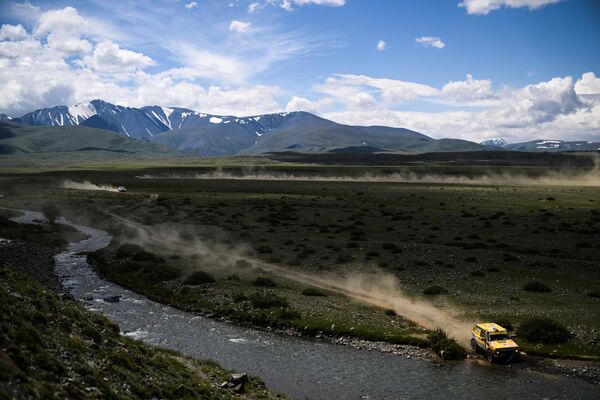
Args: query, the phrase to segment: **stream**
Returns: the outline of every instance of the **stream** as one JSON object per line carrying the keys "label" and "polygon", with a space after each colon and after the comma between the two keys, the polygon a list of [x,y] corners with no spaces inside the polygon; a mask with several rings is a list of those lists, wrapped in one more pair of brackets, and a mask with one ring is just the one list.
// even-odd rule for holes
{"label": "stream", "polygon": [[[107,246],[112,238],[107,232],[63,221],[88,235],[88,239],[71,243],[67,250],[55,256],[56,273],[70,293],[90,311],[101,313],[119,325],[124,335],[155,345],[175,350],[192,357],[214,360],[224,367],[259,377],[265,382],[270,390],[298,399],[411,399],[431,398],[458,399],[509,399],[516,398],[539,399],[600,399],[600,388],[580,380],[528,371],[524,369],[466,361],[440,365],[435,362],[337,345],[267,332],[214,320],[158,303],[99,277],[87,262],[86,256],[78,253],[93,251]],[[37,219],[44,220],[40,213],[25,211],[23,216],[14,218],[15,222],[29,223]],[[120,301],[115,303],[107,302],[103,298],[120,295]]]}

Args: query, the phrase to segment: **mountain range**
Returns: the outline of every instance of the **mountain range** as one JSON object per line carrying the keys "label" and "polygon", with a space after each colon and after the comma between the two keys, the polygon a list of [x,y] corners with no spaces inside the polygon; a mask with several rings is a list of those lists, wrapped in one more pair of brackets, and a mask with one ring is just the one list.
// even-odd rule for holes
{"label": "mountain range", "polygon": [[157,144],[162,148],[168,148],[179,152],[207,156],[233,155],[238,154],[246,155],[287,151],[313,153],[349,150],[357,151],[388,152],[407,154],[434,152],[450,152],[496,150],[538,151],[590,151],[600,149],[600,143],[581,142],[539,141],[509,144],[502,139],[494,139],[480,143],[457,139],[435,139],[421,133],[402,128],[379,126],[354,126],[340,124],[307,112],[287,112],[241,117],[206,114],[183,108],[175,107],[147,106],[138,108],[115,105],[99,99],[71,106],[58,106],[40,109],[15,119],[0,113],[0,121],[33,126],[54,127],[76,126],[114,132],[124,137]]}
{"label": "mountain range", "polygon": [[600,150],[600,142],[588,141],[574,141],[552,140],[534,140],[525,142],[513,143],[508,143],[504,138],[499,138],[497,139],[491,139],[481,142],[482,145],[499,148],[500,149],[514,151],[539,152],[557,152],[578,151],[587,152]]}
{"label": "mountain range", "polygon": [[342,125],[307,112],[287,112],[241,117],[206,114],[183,108],[174,107],[148,106],[139,108],[119,106],[100,100],[93,101],[72,106],[59,106],[37,110],[9,121],[34,126],[81,126],[112,131],[124,136],[161,144],[180,152],[209,156],[241,154],[254,154],[292,150],[302,152],[320,152],[349,147],[368,147],[376,151],[389,151],[407,153],[439,151],[470,151],[484,149],[481,145],[463,140],[453,139],[436,140],[420,133],[406,129],[377,126],[366,127]]}

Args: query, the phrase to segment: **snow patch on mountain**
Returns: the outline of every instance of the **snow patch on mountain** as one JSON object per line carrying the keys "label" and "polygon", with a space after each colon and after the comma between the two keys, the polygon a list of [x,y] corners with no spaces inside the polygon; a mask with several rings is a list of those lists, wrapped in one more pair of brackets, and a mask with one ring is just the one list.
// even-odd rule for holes
{"label": "snow patch on mountain", "polygon": [[509,143],[503,138],[491,138],[493,139],[488,139],[481,142],[480,143],[481,145],[499,147],[503,147],[507,145]]}
{"label": "snow patch on mountain", "polygon": [[[97,114],[96,109],[93,104],[89,103],[81,103],[73,106],[68,106],[68,113],[72,119],[73,124],[78,124]],[[64,121],[62,121],[61,125],[64,125]]]}

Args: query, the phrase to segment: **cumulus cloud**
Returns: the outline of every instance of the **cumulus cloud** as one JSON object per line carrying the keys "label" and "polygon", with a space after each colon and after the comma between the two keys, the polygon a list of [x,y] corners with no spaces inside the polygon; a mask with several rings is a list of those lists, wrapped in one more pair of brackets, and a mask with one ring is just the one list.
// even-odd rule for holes
{"label": "cumulus cloud", "polygon": [[431,47],[439,49],[443,49],[446,45],[439,37],[421,36],[423,37],[416,38],[415,41],[416,43],[420,44],[424,47]]}
{"label": "cumulus cloud", "polygon": [[287,104],[285,109],[287,112],[298,111],[304,111],[309,112],[315,114],[321,114],[325,108],[334,104],[335,103],[334,99],[330,98],[322,98],[316,101],[313,101],[306,98],[297,96],[293,96]]}
{"label": "cumulus cloud", "polygon": [[250,31],[252,27],[252,23],[240,21],[236,20],[232,20],[229,26],[229,30],[233,32],[240,33],[246,33]]}
{"label": "cumulus cloud", "polygon": [[492,84],[491,80],[475,80],[471,74],[467,74],[465,81],[449,81],[441,90],[441,97],[447,100],[458,103],[465,103],[478,102],[484,100],[488,100],[496,98],[492,88]]}
{"label": "cumulus cloud", "polygon": [[34,33],[38,37],[44,34],[53,34],[61,36],[66,36],[79,35],[85,32],[88,26],[88,22],[82,17],[79,14],[75,8],[69,6],[62,9],[50,10],[42,13],[38,20],[38,23]]}
{"label": "cumulus cloud", "polygon": [[117,73],[122,72],[130,72],[156,64],[151,58],[141,53],[121,48],[116,44],[109,41],[105,41],[96,45],[92,54],[84,58],[84,62],[88,67],[101,72]]}
{"label": "cumulus cloud", "polygon": [[512,8],[519,8],[526,7],[532,10],[538,9],[544,6],[557,3],[563,0],[464,0],[459,3],[459,7],[462,7],[466,9],[468,14],[482,15],[486,15],[493,11],[503,7]]}
{"label": "cumulus cloud", "polygon": [[[556,138],[578,140],[600,140],[600,99],[596,100],[595,93],[599,93],[598,80],[593,73],[587,73],[575,82],[571,77],[559,77],[518,88],[503,88],[495,92],[491,80],[479,80],[470,75],[463,81],[450,81],[440,89],[415,83],[351,75],[335,75],[317,88],[333,99],[335,104],[328,104],[329,111],[320,113],[325,117],[341,123],[360,125],[385,125],[409,128],[438,138],[451,137],[477,141],[488,138],[503,137],[513,142],[542,138]],[[470,106],[463,110],[425,112],[421,111],[403,111],[393,105],[398,98],[397,92],[401,93],[400,99],[451,104],[455,107]],[[393,90],[393,95],[384,96],[385,90]],[[318,104],[316,99],[311,105]]]}
{"label": "cumulus cloud", "polygon": [[183,6],[188,9],[193,9],[198,7],[198,3],[196,1],[192,1],[192,2],[187,3]]}
{"label": "cumulus cloud", "polygon": [[583,74],[581,78],[577,80],[575,86],[575,90],[578,95],[600,95],[600,79],[592,72],[588,72]]}
{"label": "cumulus cloud", "polygon": [[0,28],[0,41],[4,40],[8,40],[17,41],[27,39],[28,35],[25,29],[22,25],[18,24],[18,25],[3,24]]}
{"label": "cumulus cloud", "polygon": [[385,41],[381,40],[379,40],[376,46],[377,50],[382,51],[386,48],[387,45]]}

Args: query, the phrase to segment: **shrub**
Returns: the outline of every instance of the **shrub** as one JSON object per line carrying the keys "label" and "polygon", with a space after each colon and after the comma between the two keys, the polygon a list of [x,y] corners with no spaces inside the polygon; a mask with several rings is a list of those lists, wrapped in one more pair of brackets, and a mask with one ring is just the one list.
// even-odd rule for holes
{"label": "shrub", "polygon": [[589,292],[586,294],[590,297],[595,298],[600,298],[600,290],[593,290]]}
{"label": "shrub", "polygon": [[480,270],[476,270],[471,272],[471,275],[475,277],[484,277],[485,275],[486,274],[482,271]]}
{"label": "shrub", "polygon": [[196,271],[190,275],[185,279],[184,284],[193,285],[209,284],[215,282],[215,279],[209,274],[203,271]]}
{"label": "shrub", "polygon": [[102,337],[100,333],[96,328],[89,324],[86,324],[81,330],[82,335],[88,338],[93,340],[95,343],[99,343],[102,341]]}
{"label": "shrub", "polygon": [[145,251],[143,248],[137,245],[128,243],[127,243],[120,245],[117,250],[116,255],[117,258],[126,258],[134,256],[134,255]]}
{"label": "shrub", "polygon": [[551,319],[542,317],[536,317],[525,321],[518,327],[518,335],[531,342],[537,342],[545,344],[561,343],[569,340],[572,334],[563,326],[559,323]]}
{"label": "shrub", "polygon": [[269,254],[273,253],[273,251],[271,247],[264,245],[257,248],[257,252],[260,254]]}
{"label": "shrub", "polygon": [[424,295],[436,295],[445,294],[449,292],[443,287],[439,285],[434,285],[426,288],[422,291]]}
{"label": "shrub", "polygon": [[391,316],[395,316],[397,315],[395,311],[396,310],[390,309],[386,309],[384,313],[385,313],[385,315]]}
{"label": "shrub", "polygon": [[318,289],[313,287],[310,287],[303,290],[301,291],[302,295],[309,296],[326,296],[326,293]]}
{"label": "shrub", "polygon": [[233,294],[233,300],[236,304],[237,303],[248,300],[250,299],[244,294],[240,292],[237,292]]}
{"label": "shrub", "polygon": [[275,307],[288,307],[288,303],[286,299],[282,297],[276,295],[270,292],[264,292],[262,293],[256,292],[249,297],[252,304],[254,308],[263,308],[263,309]]}
{"label": "shrub", "polygon": [[266,277],[258,276],[260,277],[255,278],[252,283],[254,286],[263,287],[275,287],[277,286],[275,282],[271,279]]}
{"label": "shrub", "polygon": [[531,292],[544,293],[551,292],[551,289],[545,284],[539,281],[530,281],[523,286],[523,290]]}
{"label": "shrub", "polygon": [[435,352],[442,358],[446,360],[457,360],[466,358],[466,350],[454,340],[448,337],[445,331],[437,327],[434,331],[430,332],[427,338],[428,343],[434,352]]}
{"label": "shrub", "polygon": [[157,283],[171,280],[181,277],[181,271],[177,268],[173,267],[169,265],[159,264],[155,264],[151,263],[146,265],[143,269],[140,278],[149,283]]}

